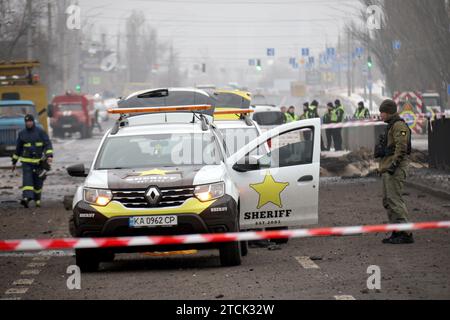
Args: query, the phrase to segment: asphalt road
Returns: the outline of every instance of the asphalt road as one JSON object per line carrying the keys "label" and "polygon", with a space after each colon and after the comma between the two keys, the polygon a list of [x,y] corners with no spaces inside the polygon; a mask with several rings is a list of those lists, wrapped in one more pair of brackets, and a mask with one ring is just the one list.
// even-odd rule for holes
{"label": "asphalt road", "polygon": [[[278,250],[251,249],[241,266],[229,268],[220,267],[218,252],[210,251],[187,255],[155,257],[148,254],[119,254],[114,262],[101,264],[100,272],[81,274],[81,290],[69,290],[67,286],[67,268],[75,263],[73,252],[0,253],[0,299],[172,299],[176,300],[193,299],[416,299],[450,299],[450,230],[420,231],[415,233],[416,244],[397,246],[380,244],[384,234],[326,238],[292,239]],[[80,180],[66,177],[64,169],[67,165],[78,162],[90,163],[101,136],[88,140],[61,140],[55,144],[56,158],[54,175],[49,177],[44,193],[44,208],[24,210],[13,201],[19,197],[20,177],[11,175],[7,170],[0,170],[0,239],[61,237],[69,235],[67,224],[70,213],[63,208],[62,197],[71,194]],[[345,226],[367,224],[377,224],[386,222],[386,215],[381,205],[381,182],[376,179],[343,180],[326,178],[321,180],[320,195],[320,226]],[[412,221],[450,220],[449,202],[406,188],[405,193]],[[378,266],[381,272],[381,290],[371,290],[367,289],[368,268],[373,265]]]}

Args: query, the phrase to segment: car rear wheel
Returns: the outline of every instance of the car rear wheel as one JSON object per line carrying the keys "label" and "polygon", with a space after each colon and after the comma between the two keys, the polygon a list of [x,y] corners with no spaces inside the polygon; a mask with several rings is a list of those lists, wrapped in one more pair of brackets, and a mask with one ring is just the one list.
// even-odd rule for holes
{"label": "car rear wheel", "polygon": [[104,262],[113,262],[115,258],[115,254],[112,252],[108,251],[101,253],[101,261]]}
{"label": "car rear wheel", "polygon": [[64,138],[65,136],[65,134],[63,130],[59,129],[54,129],[53,132],[53,136],[56,138]]}
{"label": "car rear wheel", "polygon": [[98,270],[100,262],[100,260],[96,251],[92,249],[76,249],[75,252],[76,260],[76,264],[80,269],[83,272],[94,272]]}
{"label": "car rear wheel", "polygon": [[248,241],[242,241],[240,242],[241,248],[241,255],[244,257],[248,255]]}
{"label": "car rear wheel", "polygon": [[89,128],[87,126],[83,125],[81,128],[80,132],[81,136],[81,139],[85,139],[89,138]]}

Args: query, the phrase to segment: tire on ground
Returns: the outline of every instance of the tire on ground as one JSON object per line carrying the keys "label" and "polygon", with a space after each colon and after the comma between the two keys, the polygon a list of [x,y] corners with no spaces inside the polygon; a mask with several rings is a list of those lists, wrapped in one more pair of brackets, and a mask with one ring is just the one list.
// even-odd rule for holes
{"label": "tire on ground", "polygon": [[241,264],[241,247],[240,242],[230,242],[222,245],[220,249],[220,261],[222,266],[237,266]]}
{"label": "tire on ground", "polygon": [[241,248],[241,255],[244,257],[248,255],[248,241],[242,241],[240,242]]}
{"label": "tire on ground", "polygon": [[[220,261],[222,266],[237,266],[241,264],[241,242],[238,241],[234,242],[229,242],[222,244],[219,250],[220,252]],[[236,217],[235,226],[236,226],[234,232],[240,232],[239,221],[239,217]]]}
{"label": "tire on ground", "polygon": [[80,132],[81,136],[81,139],[85,139],[89,138],[89,128],[87,126],[83,125],[81,128]]}
{"label": "tire on ground", "polygon": [[75,249],[76,263],[76,264],[80,269],[83,272],[93,272],[97,271],[99,267],[100,261],[98,254],[99,253],[94,250],[96,249]]}

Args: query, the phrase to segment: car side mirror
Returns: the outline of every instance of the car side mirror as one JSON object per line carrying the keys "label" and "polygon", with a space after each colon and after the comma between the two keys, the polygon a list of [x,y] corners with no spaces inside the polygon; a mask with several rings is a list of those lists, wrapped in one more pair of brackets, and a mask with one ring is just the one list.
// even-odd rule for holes
{"label": "car side mirror", "polygon": [[88,172],[86,172],[86,168],[85,168],[84,164],[76,164],[67,168],[67,171],[70,176],[75,177],[86,177],[88,176]]}
{"label": "car side mirror", "polygon": [[258,170],[264,168],[269,168],[270,164],[265,163],[265,161],[260,161],[263,159],[261,158],[257,159],[257,157],[253,156],[246,156],[244,159],[244,163],[239,163],[239,162],[233,165],[232,169],[238,172],[245,172]]}
{"label": "car side mirror", "polygon": [[53,116],[53,111],[54,107],[53,104],[49,104],[47,108],[47,114],[49,118],[52,118]]}

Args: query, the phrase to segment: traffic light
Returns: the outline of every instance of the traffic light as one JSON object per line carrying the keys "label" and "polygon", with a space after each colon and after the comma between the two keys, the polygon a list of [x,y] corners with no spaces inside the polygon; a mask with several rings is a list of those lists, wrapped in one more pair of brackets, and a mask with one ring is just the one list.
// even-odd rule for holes
{"label": "traffic light", "polygon": [[367,65],[370,70],[373,66],[373,64],[371,56],[368,57]]}
{"label": "traffic light", "polygon": [[256,64],[256,70],[258,71],[262,71],[261,60],[259,59],[257,59]]}
{"label": "traffic light", "polygon": [[78,94],[79,93],[81,92],[81,86],[80,85],[76,85],[75,90]]}

